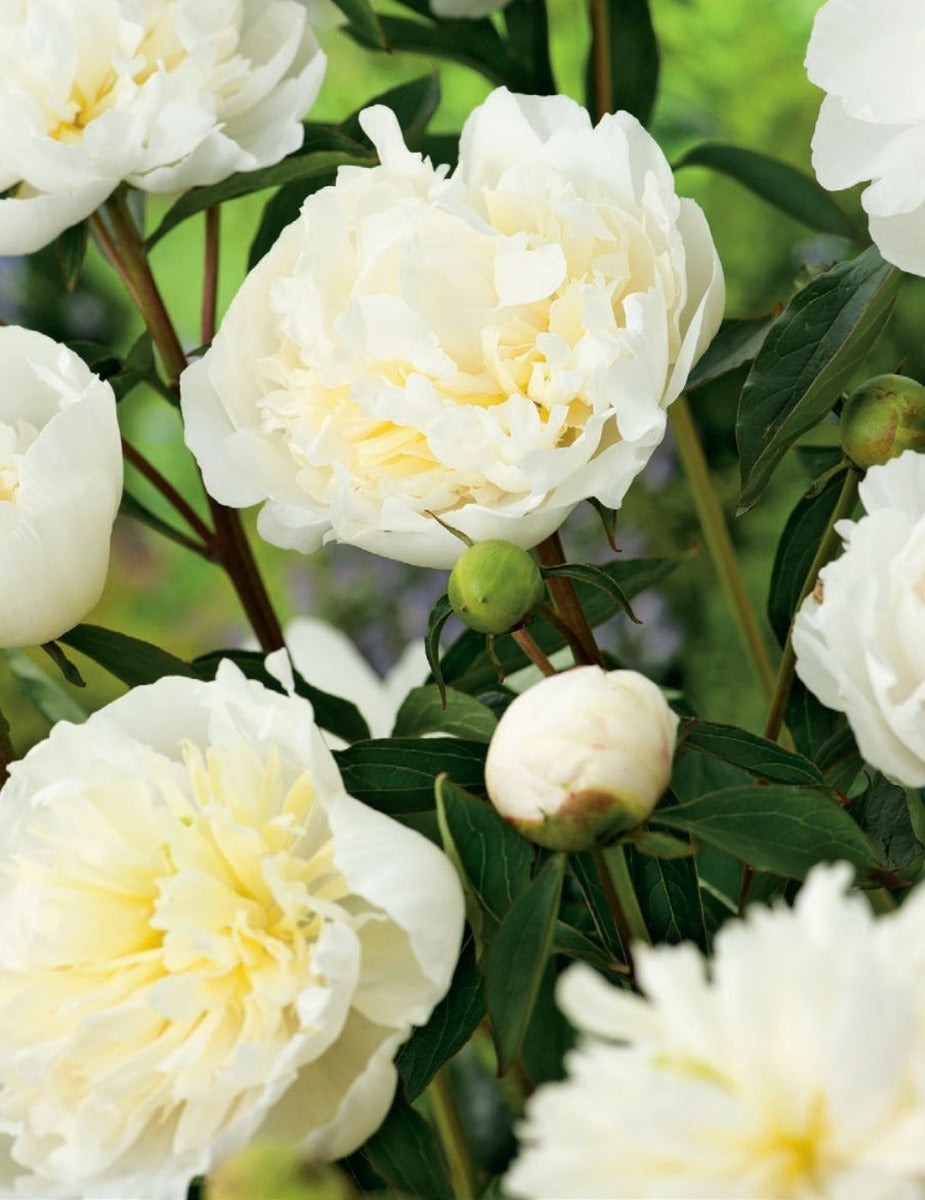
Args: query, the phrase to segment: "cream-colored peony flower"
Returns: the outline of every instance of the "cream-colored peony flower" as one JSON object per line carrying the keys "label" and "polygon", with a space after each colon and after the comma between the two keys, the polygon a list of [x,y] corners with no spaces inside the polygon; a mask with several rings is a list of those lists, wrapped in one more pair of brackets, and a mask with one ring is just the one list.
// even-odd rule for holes
{"label": "cream-colored peony flower", "polygon": [[859,489],[867,515],[856,522],[842,521],[836,527],[846,546],[843,555],[822,569],[814,591],[807,597],[796,616],[793,631],[797,675],[822,704],[846,714],[864,758],[887,775],[911,787],[925,786],[925,455],[910,450],[883,465],[872,467]]}
{"label": "cream-colored peony flower", "polygon": [[905,270],[925,276],[925,183],[921,169],[925,147],[925,97],[921,88],[922,12],[915,0],[829,0],[817,12],[805,62],[810,80],[826,92],[812,141],[814,170],[822,186],[837,191],[863,181],[872,181],[862,194],[862,204],[869,216],[870,234],[884,258]]}
{"label": "cream-colored peony flower", "polygon": [[505,1193],[520,1200],[706,1200],[920,1200],[925,1193],[925,1009],[921,978],[895,944],[894,933],[925,942],[925,906],[876,921],[862,896],[845,894],[852,870],[844,864],[814,869],[792,910],[751,908],[746,919],[728,923],[718,935],[711,967],[690,944],[635,950],[643,998],[612,987],[586,966],[573,966],[560,982],[559,1001],[584,1038],[567,1058],[567,1080],[540,1088],[527,1105],[520,1156],[504,1180]]}
{"label": "cream-colored peony flower", "polygon": [[433,13],[438,17],[451,18],[474,19],[484,17],[505,7],[511,0],[430,0],[430,6]]}
{"label": "cream-colored peony flower", "polygon": [[336,539],[414,564],[450,567],[464,547],[432,514],[476,540],[506,539],[528,548],[552,533],[580,500],[593,495],[615,508],[665,432],[666,410],[720,323],[724,294],[721,270],[705,219],[695,203],[677,198],[668,164],[650,135],[628,114],[607,116],[593,129],[586,111],[568,98],[516,96],[499,88],[470,117],[463,131],[458,168],[451,176],[405,148],[394,114],[381,106],[366,110],[361,119],[383,162],[375,169],[340,169],[336,185],[316,193],[241,287],[208,354],[184,373],[181,384],[186,437],[213,497],[238,507],[264,502],[257,526],[267,541],[307,552]]}
{"label": "cream-colored peony flower", "polygon": [[541,680],[517,697],[505,711],[492,737],[485,766],[485,780],[490,799],[501,815],[534,841],[557,849],[588,849],[600,835],[631,829],[646,820],[667,788],[670,780],[678,721],[658,687],[646,677],[632,670],[605,671],[596,666],[581,666]]}
{"label": "cream-colored peony flower", "polygon": [[0,623],[0,648],[36,645],[54,639],[80,621],[99,599],[107,574],[112,528],[121,498],[123,467],[113,388],[93,374],[75,353],[44,335],[15,326],[0,327]]}
{"label": "cream-colored peony flower", "polygon": [[0,192],[0,254],[22,254],[36,250],[94,211],[122,181],[151,192],[178,192],[277,162],[302,144],[301,119],[320,89],[325,61],[307,24],[307,7],[317,0],[9,0],[0,7]]}
{"label": "cream-colored peony flower", "polygon": [[[427,840],[349,797],[303,699],[268,691],[226,661],[212,683],[170,677],[132,691],[77,726],[61,723],[11,771],[0,799],[0,1119],[3,1154],[0,1185],[33,1196],[183,1200],[189,1180],[254,1136],[297,1143],[311,1158],[336,1158],[361,1144],[383,1120],[395,1088],[394,1052],[446,992],[458,954],[463,924],[462,891],[449,861]],[[267,662],[285,680],[287,661],[282,652]]]}

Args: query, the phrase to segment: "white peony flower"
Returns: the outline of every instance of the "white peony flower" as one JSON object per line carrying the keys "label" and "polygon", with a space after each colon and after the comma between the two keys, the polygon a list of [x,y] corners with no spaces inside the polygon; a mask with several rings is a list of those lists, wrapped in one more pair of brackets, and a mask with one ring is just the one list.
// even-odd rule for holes
{"label": "white peony flower", "polygon": [[877,921],[862,896],[845,894],[852,870],[844,864],[813,870],[793,909],[752,907],[745,920],[728,923],[718,935],[710,967],[692,945],[635,948],[642,998],[610,986],[588,967],[575,965],[560,980],[560,1006],[584,1036],[567,1060],[567,1080],[540,1088],[528,1103],[520,1156],[505,1179],[505,1194],[530,1200],[641,1200],[919,1200],[925,1193],[925,1010],[921,979],[894,944],[895,931],[923,942],[925,907]]}
{"label": "white peony flower", "polygon": [[656,684],[631,669],[606,672],[597,666],[582,666],[541,680],[517,697],[505,711],[490,742],[485,769],[486,790],[497,811],[531,839],[553,848],[586,849],[601,835],[633,828],[646,820],[669,785],[678,721]]}
{"label": "white peony flower", "polygon": [[15,326],[0,327],[0,629],[0,647],[32,646],[54,639],[80,621],[99,599],[107,574],[112,529],[122,492],[123,467],[115,398],[111,386],[94,375],[75,353],[44,335]]}
{"label": "white peony flower", "polygon": [[[255,1135],[297,1143],[310,1158],[333,1159],[360,1145],[382,1121],[396,1087],[393,1053],[447,991],[458,953],[464,917],[460,884],[447,859],[427,840],[349,797],[305,701],[269,691],[226,661],[212,683],[170,677],[130,692],[77,726],[61,723],[11,771],[0,797],[0,1162],[0,1195],[16,1181],[16,1195],[183,1200],[188,1181]],[[281,651],[267,665],[285,680],[286,658]]]}
{"label": "white peony flower", "polygon": [[883,465],[872,467],[859,488],[866,515],[856,522],[842,521],[835,527],[845,542],[844,554],[821,570],[817,585],[798,611],[793,630],[797,675],[822,704],[846,714],[864,758],[887,775],[911,787],[925,786],[925,455],[907,451]]}
{"label": "white peony flower", "polygon": [[413,564],[450,567],[464,547],[432,514],[478,541],[503,538],[529,548],[553,532],[579,500],[592,496],[615,508],[665,432],[666,410],[720,323],[724,292],[721,270],[705,219],[695,203],[676,197],[670,167],[650,135],[628,114],[607,115],[594,129],[585,110],[566,97],[518,97],[501,88],[472,113],[462,133],[459,166],[451,176],[405,148],[394,113],[382,107],[367,109],[360,120],[383,160],[378,168],[341,168],[336,185],[316,193],[243,283],[208,354],[184,373],[181,385],[186,437],[213,497],[238,508],[264,502],[257,528],[269,542],[307,552],[335,539]]}
{"label": "white peony flower", "polygon": [[432,11],[436,16],[444,18],[451,18],[474,19],[484,17],[505,7],[511,0],[430,0],[430,6]]}
{"label": "white peony flower", "polygon": [[869,216],[870,234],[884,258],[905,270],[925,276],[925,184],[920,167],[925,149],[925,95],[921,89],[922,10],[913,0],[827,0],[816,16],[806,58],[809,79],[826,92],[813,138],[813,165],[820,184],[831,190],[841,190],[862,181],[872,181],[862,194],[862,204]]}
{"label": "white peony flower", "polygon": [[38,249],[94,211],[123,180],[150,192],[178,192],[277,162],[302,144],[301,118],[320,89],[325,61],[307,24],[306,0],[8,0],[0,6],[0,191],[8,193],[0,202],[0,254],[24,254]]}

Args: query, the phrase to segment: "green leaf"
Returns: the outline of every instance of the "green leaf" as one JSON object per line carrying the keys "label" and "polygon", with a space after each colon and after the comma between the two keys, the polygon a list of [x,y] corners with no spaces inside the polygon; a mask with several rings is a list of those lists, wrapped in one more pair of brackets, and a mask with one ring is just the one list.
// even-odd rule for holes
{"label": "green leaf", "polygon": [[842,490],[843,476],[834,474],[820,491],[803,496],[789,516],[778,545],[773,566],[767,604],[767,613],[770,624],[781,645],[785,643],[796,608],[819,545],[837,505]]}
{"label": "green leaf", "polygon": [[556,854],[551,856],[528,889],[519,896],[503,922],[490,950],[486,980],[486,1001],[498,1051],[499,1069],[503,1074],[520,1050],[532,1013],[552,947],[565,869],[565,855]]}
{"label": "green leaf", "polygon": [[890,317],[901,280],[901,272],[884,262],[874,246],[854,260],[842,263],[814,279],[795,296],[767,336],[743,388],[737,422],[737,435],[742,471],[742,492],[739,499],[740,512],[753,507],[788,447],[823,418],[868,353]]}
{"label": "green leaf", "polygon": [[480,905],[496,922],[501,922],[530,883],[533,859],[533,851],[528,841],[504,821],[489,802],[472,795],[443,777],[437,783],[438,803],[454,848],[457,862]]}
{"label": "green leaf", "polygon": [[[320,727],[350,743],[370,738],[370,733],[366,720],[352,702],[321,690],[308,683],[297,671],[293,670],[295,693],[312,703],[315,720]],[[235,663],[246,677],[258,681],[271,690],[281,693],[285,691],[281,683],[266,670],[265,656],[261,651],[215,650],[196,658],[191,665],[191,670],[199,679],[210,680],[214,678],[221,661],[227,659]]]}
{"label": "green leaf", "polygon": [[575,1031],[556,1004],[555,995],[557,980],[557,973],[554,964],[550,958],[542,975],[532,1015],[527,1027],[521,1050],[521,1060],[525,1071],[531,1082],[537,1086],[562,1079],[565,1073],[563,1062],[564,1056],[574,1045],[576,1038]]}
{"label": "green leaf", "polygon": [[83,269],[89,240],[89,221],[84,220],[62,232],[55,241],[55,253],[62,276],[66,292],[71,293],[75,290]]}
{"label": "green leaf", "polygon": [[296,181],[306,182],[328,177],[341,165],[370,166],[378,161],[366,148],[330,130],[326,130],[324,140],[333,143],[337,148],[303,150],[274,165],[249,172],[237,173],[214,185],[194,188],[184,194],[171,207],[146,242],[149,250],[169,232],[190,217],[229,200]]}
{"label": "green leaf", "polygon": [[707,935],[700,889],[696,867],[693,858],[663,859],[633,853],[628,846],[627,861],[634,889],[648,930],[656,943],[665,942],[675,944],[685,941],[692,941],[703,949],[707,949]]}
{"label": "green leaf", "polygon": [[691,857],[697,852],[697,846],[689,841],[658,831],[641,828],[625,840],[640,855],[670,860]]}
{"label": "green leaf", "polygon": [[633,114],[646,126],[650,121],[657,92],[659,71],[659,49],[650,14],[648,0],[604,0],[602,6],[605,15],[603,25],[606,32],[605,46],[601,49],[597,44],[598,30],[594,33],[586,71],[586,86],[587,106],[593,114],[597,109],[594,63],[597,57],[605,57],[610,65],[609,87],[611,94],[610,112],[624,110]]}
{"label": "green leaf", "polygon": [[908,789],[891,782],[876,771],[864,793],[851,805],[849,810],[873,845],[880,859],[892,873],[900,873],[909,878],[918,871],[925,857],[925,847],[918,839],[911,819]]}
{"label": "green leaf", "polygon": [[[446,683],[469,694],[477,694],[498,685],[497,671],[485,649],[483,635],[468,630],[454,642],[440,662]],[[601,568],[629,599],[668,576],[688,555],[682,555],[672,559],[656,558],[618,559]],[[584,582],[578,582],[576,586],[580,602],[590,625],[597,626],[612,616],[620,608],[612,596]],[[494,654],[506,673],[512,673],[528,665],[524,653],[508,634],[494,638]],[[567,644],[562,634],[539,617],[530,624],[530,634],[548,656]]]}
{"label": "green leaf", "polygon": [[360,144],[370,144],[360,124],[359,117],[364,110],[374,105],[383,105],[393,110],[408,143],[423,135],[431,118],[439,105],[441,94],[439,74],[435,70],[398,85],[374,97],[353,113],[339,126],[340,133]]}
{"label": "green leaf", "polygon": [[20,692],[46,721],[51,725],[63,720],[81,724],[88,717],[86,712],[57,681],[53,679],[38,667],[27,654],[17,649],[10,649],[5,652],[10,668]]}
{"label": "green leaf", "polygon": [[170,523],[163,519],[142,503],[124,487],[120,503],[119,510],[120,515],[133,519],[153,529],[165,537],[179,544],[188,546],[191,535],[178,529]]}
{"label": "green leaf", "polygon": [[674,166],[675,171],[691,166],[705,167],[729,176],[784,213],[818,231],[854,240],[858,234],[851,221],[832,197],[812,176],[776,158],[751,150],[720,142],[708,141],[699,144],[688,150]]}
{"label": "green leaf", "polygon": [[703,795],[681,805],[656,810],[651,823],[685,831],[695,838],[749,864],[753,868],[800,880],[816,862],[846,860],[863,872],[882,867],[870,842],[835,800],[833,793],[823,788],[793,787],[759,784],[729,788]]}
{"label": "green leaf", "polygon": [[797,676],[792,683],[786,711],[785,722],[798,752],[811,759],[815,759],[819,748],[827,744],[846,724],[845,716],[822,705],[802,683]]}
{"label": "green leaf", "polygon": [[418,737],[428,733],[442,733],[476,741],[489,741],[497,725],[497,718],[483,703],[464,693],[449,688],[445,693],[445,707],[441,700],[440,689],[435,685],[424,685],[411,691],[399,709],[392,733],[392,737]]}
{"label": "green leaf", "polygon": [[[445,674],[439,651],[440,636],[444,625],[454,611],[447,595],[443,594],[435,603],[429,615],[425,639],[425,647],[426,657],[441,697],[444,698],[446,694]],[[480,635],[474,635],[483,648],[485,639]],[[491,682],[496,682],[494,671]]]}
{"label": "green leaf", "polygon": [[389,48],[378,17],[371,7],[367,0],[333,0],[333,3],[337,6],[352,25],[372,44],[383,50],[388,50]]}
{"label": "green leaf", "polygon": [[115,631],[88,624],[81,624],[56,639],[90,658],[130,687],[152,683],[165,676],[193,676],[193,670],[188,663],[150,643]]}
{"label": "green leaf", "polygon": [[553,944],[553,954],[561,954],[575,960],[586,962],[607,975],[615,975],[620,967],[627,970],[620,960],[612,957],[601,943],[582,931],[562,920],[557,920],[555,929]]}
{"label": "green leaf", "polygon": [[485,1002],[481,976],[476,965],[474,942],[471,935],[466,937],[448,993],[437,1006],[425,1026],[416,1028],[411,1037],[398,1052],[396,1064],[403,1078],[408,1099],[412,1101],[421,1094],[443,1065],[464,1046],[485,1015]]}
{"label": "green leaf", "polygon": [[806,758],[784,749],[774,742],[734,726],[693,719],[682,726],[680,742],[685,749],[709,755],[721,761],[743,769],[751,775],[769,782],[815,786],[823,784],[823,777],[818,768]]}
{"label": "green leaf", "polygon": [[525,73],[531,73],[533,83],[529,90],[534,94],[554,94],[558,91],[554,78],[549,53],[549,24],[545,0],[514,0],[502,11],[507,34],[506,42],[509,53]]}
{"label": "green leaf", "polygon": [[437,777],[445,773],[460,787],[469,791],[483,792],[485,744],[452,738],[432,738],[419,740],[405,739],[371,740],[358,743],[345,750],[335,752],[346,790],[353,797],[388,815],[397,816],[401,814],[434,810],[434,788]]}
{"label": "green leaf", "polygon": [[588,563],[564,563],[540,568],[544,579],[554,576],[568,578],[576,582],[580,582],[604,592],[614,601],[615,607],[622,609],[636,625],[641,623],[634,613],[628,599],[623,590],[612,576],[598,566]]}
{"label": "green leaf", "polygon": [[854,784],[863,769],[864,763],[859,751],[853,731],[847,724],[839,730],[819,747],[815,757],[817,766],[822,771],[827,785],[842,794],[847,794]]}
{"label": "green leaf", "polygon": [[730,318],[725,320],[704,354],[695,365],[688,378],[685,389],[689,392],[732,372],[750,362],[757,356],[769,331],[779,316],[781,308],[757,317],[743,318]]}
{"label": "green leaf", "polygon": [[66,681],[74,687],[82,688],[86,687],[86,683],[78,669],[64,653],[56,641],[41,644],[41,649],[48,655],[57,667]]}
{"label": "green leaf", "polygon": [[602,944],[616,963],[623,963],[625,956],[597,871],[592,853],[582,853],[569,855],[569,867],[581,891],[587,909]]}
{"label": "green leaf", "polygon": [[413,1109],[399,1090],[384,1122],[365,1144],[361,1152],[375,1171],[400,1193],[421,1200],[447,1200],[453,1193],[446,1171],[441,1150],[430,1125]]}

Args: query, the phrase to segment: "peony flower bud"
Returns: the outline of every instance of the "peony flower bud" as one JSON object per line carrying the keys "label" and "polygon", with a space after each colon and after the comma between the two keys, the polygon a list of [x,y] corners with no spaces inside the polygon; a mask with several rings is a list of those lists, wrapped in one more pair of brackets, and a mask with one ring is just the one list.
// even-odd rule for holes
{"label": "peony flower bud", "polygon": [[925,451],[925,386],[910,378],[901,375],[885,374],[870,379],[848,396],[841,417],[841,437],[844,451],[856,466],[863,469],[882,464],[908,450]]}
{"label": "peony flower bud", "polygon": [[352,1200],[357,1195],[347,1176],[334,1165],[307,1162],[298,1150],[289,1144],[260,1142],[236,1154],[208,1176],[206,1200]]}
{"label": "peony flower bud", "polygon": [[645,821],[669,784],[678,720],[655,684],[636,672],[627,670],[607,671],[588,665],[549,677],[515,699],[503,716],[490,743],[486,765],[486,783],[490,799],[502,816],[535,842],[553,849],[578,851],[590,848],[596,841],[631,829]]}
{"label": "peony flower bud", "polygon": [[529,553],[511,543],[500,540],[489,540],[472,545],[460,556],[449,577],[448,598],[455,612],[470,629],[487,634],[502,634],[518,626],[541,605],[545,597],[545,585],[538,565]]}

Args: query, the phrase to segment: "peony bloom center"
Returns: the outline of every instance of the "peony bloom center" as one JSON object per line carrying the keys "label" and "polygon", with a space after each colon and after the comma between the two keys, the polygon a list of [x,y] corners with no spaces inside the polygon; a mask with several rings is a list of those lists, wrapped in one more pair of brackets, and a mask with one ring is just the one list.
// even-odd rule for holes
{"label": "peony bloom center", "polygon": [[829,1127],[824,1096],[817,1096],[805,1116],[805,1121],[796,1128],[784,1122],[772,1126],[749,1148],[749,1152],[771,1164],[772,1191],[776,1196],[798,1196],[823,1192],[825,1182],[834,1165],[829,1160]]}
{"label": "peony bloom center", "polygon": [[11,503],[15,501],[20,484],[20,466],[23,455],[37,434],[36,430],[31,426],[21,422],[18,430],[0,420],[0,503]]}

